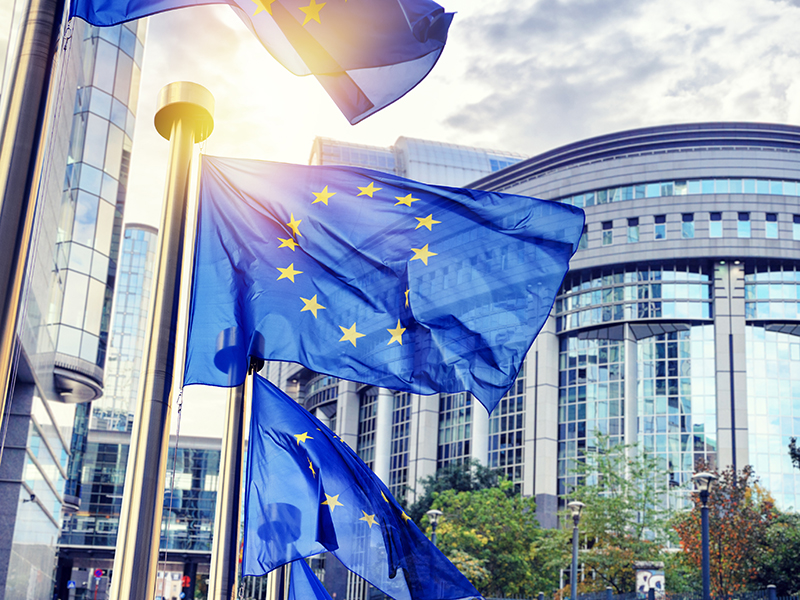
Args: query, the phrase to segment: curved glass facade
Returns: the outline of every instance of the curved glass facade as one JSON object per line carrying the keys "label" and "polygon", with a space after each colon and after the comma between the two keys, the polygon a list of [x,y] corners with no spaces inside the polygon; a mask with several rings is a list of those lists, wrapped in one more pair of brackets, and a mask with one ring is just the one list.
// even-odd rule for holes
{"label": "curved glass facade", "polygon": [[622,265],[601,276],[590,274],[568,274],[555,303],[556,327],[559,332],[577,328],[619,321],[659,318],[670,319],[709,319],[713,317],[711,275],[701,266],[696,265],[645,267]]}
{"label": "curved glass facade", "polygon": [[749,325],[746,329],[746,356],[747,366],[748,434],[751,451],[751,461],[763,484],[770,492],[782,508],[797,510],[800,505],[800,481],[789,457],[788,448],[791,437],[800,437],[800,337],[769,330],[763,326]]}
{"label": "curved glass facade", "polygon": [[57,331],[56,353],[68,358],[67,365],[97,379],[98,373],[90,364],[102,369],[105,362],[111,306],[135,118],[146,24],[138,22],[105,28],[87,27],[84,42],[84,85],[77,92],[58,233],[58,266],[61,277],[61,294],[53,298],[52,315]]}

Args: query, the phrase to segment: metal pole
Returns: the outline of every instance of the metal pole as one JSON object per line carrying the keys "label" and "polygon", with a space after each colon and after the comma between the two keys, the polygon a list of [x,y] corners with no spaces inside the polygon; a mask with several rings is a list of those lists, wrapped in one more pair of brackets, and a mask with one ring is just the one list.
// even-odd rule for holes
{"label": "metal pole", "polygon": [[432,525],[432,543],[435,547],[437,543],[436,530],[437,526],[437,522],[433,521],[431,525]]}
{"label": "metal pole", "polygon": [[709,491],[701,491],[700,496],[702,504],[701,511],[702,547],[702,572],[703,600],[711,600],[710,585],[710,561],[709,538],[709,525],[708,508],[707,503],[709,495]]}
{"label": "metal pole", "polygon": [[185,230],[189,175],[194,144],[207,138],[213,128],[213,97],[204,87],[188,82],[177,82],[164,87],[159,95],[159,109],[155,117],[155,126],[161,135],[170,140],[170,159],[160,231],[160,249],[151,309],[147,350],[143,362],[140,391],[132,434],[114,563],[114,584],[111,596],[114,600],[145,600],[151,598],[155,589],[168,448],[175,342]]}
{"label": "metal pole", "polygon": [[20,36],[20,42],[8,89],[3,92],[9,97],[0,133],[0,428],[2,428],[6,405],[12,382],[14,350],[26,266],[34,224],[37,188],[44,146],[42,139],[46,129],[46,117],[52,68],[63,12],[63,0],[30,0]]}
{"label": "metal pole", "polygon": [[230,600],[236,597],[239,527],[241,512],[241,498],[242,472],[245,448],[245,407],[246,386],[252,384],[252,379],[248,376],[243,384],[230,388],[222,441],[222,445],[210,569],[209,597],[218,600]]}
{"label": "metal pole", "polygon": [[579,530],[578,526],[579,522],[579,516],[575,515],[573,518],[572,554],[572,563],[570,577],[570,586],[571,600],[577,600],[577,582],[578,554]]}

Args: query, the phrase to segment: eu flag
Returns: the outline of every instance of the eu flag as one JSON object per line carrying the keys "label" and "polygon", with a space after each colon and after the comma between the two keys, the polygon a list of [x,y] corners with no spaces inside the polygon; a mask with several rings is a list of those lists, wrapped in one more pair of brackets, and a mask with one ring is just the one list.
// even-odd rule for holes
{"label": "eu flag", "polygon": [[[584,212],[571,206],[522,196],[428,185],[365,169],[346,167],[304,166],[246,160],[203,157],[185,378],[184,384],[235,385],[243,381],[248,356],[301,363],[313,371],[386,388],[423,394],[470,391],[491,411],[515,379],[530,345],[545,321],[582,232]],[[217,354],[219,336],[236,330],[235,346],[227,348],[238,371],[231,373]]]}
{"label": "eu flag", "polygon": [[432,0],[355,0],[318,2],[314,0],[73,0],[69,13],[97,26],[107,26],[173,9],[206,4],[230,4],[275,59],[296,75],[314,74],[352,125],[400,98],[419,83],[434,66],[443,50],[452,16]]}
{"label": "eu flag", "polygon": [[446,600],[481,596],[473,586],[426,537],[406,515],[386,487],[346,444],[311,414],[264,378],[254,376],[252,412],[245,485],[243,575],[262,575],[285,563],[329,550],[348,568],[396,600]]}

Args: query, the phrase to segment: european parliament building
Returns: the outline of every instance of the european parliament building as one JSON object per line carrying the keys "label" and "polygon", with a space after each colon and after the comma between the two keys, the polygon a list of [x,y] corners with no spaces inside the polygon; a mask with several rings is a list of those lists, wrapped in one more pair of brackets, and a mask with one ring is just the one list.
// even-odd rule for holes
{"label": "european parliament building", "polygon": [[751,465],[782,508],[798,507],[800,472],[793,470],[786,448],[800,430],[800,127],[749,123],[700,123],[647,128],[605,135],[561,147],[487,175],[467,186],[539,197],[584,207],[587,217],[584,235],[545,327],[530,350],[518,378],[491,416],[466,393],[416,396],[340,380],[290,364],[270,364],[268,375],[344,438],[398,496],[413,501],[417,481],[444,466],[470,459],[503,471],[524,495],[535,495],[541,522],[554,526],[558,508],[573,483],[572,466],[580,454],[594,445],[597,431],[623,442],[638,443],[661,460],[663,476],[678,498],[688,493],[695,464],[701,459],[719,467]]}

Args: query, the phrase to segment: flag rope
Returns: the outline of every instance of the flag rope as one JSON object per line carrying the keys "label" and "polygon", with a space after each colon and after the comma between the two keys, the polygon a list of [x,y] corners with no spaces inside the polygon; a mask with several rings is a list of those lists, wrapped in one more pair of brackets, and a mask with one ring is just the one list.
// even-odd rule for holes
{"label": "flag rope", "polygon": [[[164,567],[162,570],[165,575],[164,579],[166,580],[166,565],[168,561],[168,533],[169,517],[172,513],[174,497],[176,468],[179,443],[183,400],[182,396],[183,390],[182,386],[179,391],[177,402],[177,413],[178,417],[177,421],[176,430],[175,447],[174,445],[170,488],[170,501],[166,525],[165,526],[163,516],[161,529],[167,534],[166,539],[164,559],[162,563]],[[154,597],[156,595],[154,589]]]}

